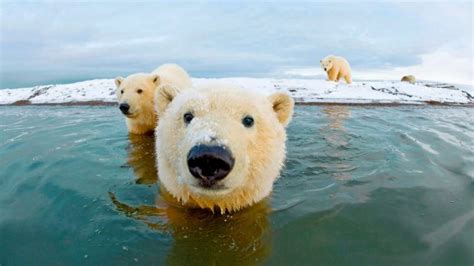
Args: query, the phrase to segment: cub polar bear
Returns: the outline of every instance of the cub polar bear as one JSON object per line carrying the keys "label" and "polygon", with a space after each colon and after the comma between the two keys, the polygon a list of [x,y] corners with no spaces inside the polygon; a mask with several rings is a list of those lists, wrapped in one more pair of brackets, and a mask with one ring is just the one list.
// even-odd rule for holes
{"label": "cub polar bear", "polygon": [[119,77],[115,78],[116,92],[121,112],[126,116],[126,122],[129,133],[138,134],[144,134],[153,132],[156,127],[157,121],[157,117],[155,112],[154,101],[155,92],[159,86],[167,84],[171,85],[179,89],[185,89],[191,87],[191,80],[187,72],[182,68],[175,64],[164,64],[151,73],[141,73],[133,74],[125,78]]}
{"label": "cub polar bear", "polygon": [[347,60],[345,58],[337,56],[331,55],[329,55],[320,61],[321,65],[321,66],[327,74],[328,76],[328,80],[331,81],[336,81],[338,82],[340,78],[344,78],[347,83],[350,84],[352,83],[351,69],[349,64]]}
{"label": "cub polar bear", "polygon": [[216,210],[222,213],[235,211],[258,202],[268,196],[284,162],[286,134],[285,129],[292,117],[294,101],[286,92],[276,92],[268,96],[253,93],[228,86],[209,85],[203,87],[178,93],[172,86],[163,86],[157,93],[156,99],[157,111],[160,120],[156,132],[156,143],[158,174],[160,180],[165,189],[185,206]]}

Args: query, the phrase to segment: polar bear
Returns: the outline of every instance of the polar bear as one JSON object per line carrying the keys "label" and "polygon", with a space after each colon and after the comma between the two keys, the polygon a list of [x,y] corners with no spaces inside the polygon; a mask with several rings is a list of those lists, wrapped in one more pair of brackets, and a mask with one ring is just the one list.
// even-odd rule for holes
{"label": "polar bear", "polygon": [[116,92],[121,112],[126,116],[126,122],[129,133],[138,134],[144,134],[153,132],[156,127],[157,121],[157,117],[155,113],[154,101],[155,91],[161,85],[169,84],[179,89],[185,89],[191,87],[191,80],[187,72],[182,68],[175,64],[164,64],[151,73],[141,73],[133,74],[125,78],[119,77],[115,78]]}
{"label": "polar bear", "polygon": [[347,83],[350,84],[352,83],[351,68],[348,62],[345,58],[333,55],[329,55],[320,61],[321,66],[328,76],[328,81],[334,81],[338,82],[340,78],[344,78]]}
{"label": "polar bear", "polygon": [[411,75],[405,75],[407,76],[403,76],[401,80],[403,82],[407,82],[411,84],[415,84],[416,83],[416,79],[415,76]]}
{"label": "polar bear", "polygon": [[283,166],[286,150],[285,146],[286,136],[285,128],[292,118],[294,100],[285,92],[278,91],[266,96],[230,86],[214,84],[178,93],[172,86],[164,86],[157,92],[156,101],[158,115],[160,119],[156,131],[156,143],[158,174],[160,182],[173,196],[185,206],[202,208],[223,213],[236,211],[260,201],[271,193],[274,182]]}

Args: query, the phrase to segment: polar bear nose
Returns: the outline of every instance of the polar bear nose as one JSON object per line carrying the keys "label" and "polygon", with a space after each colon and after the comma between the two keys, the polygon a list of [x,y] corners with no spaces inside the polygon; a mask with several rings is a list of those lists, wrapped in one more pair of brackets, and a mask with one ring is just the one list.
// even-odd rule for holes
{"label": "polar bear nose", "polygon": [[121,103],[119,106],[119,108],[123,114],[128,114],[129,112],[130,107],[129,104],[125,103]]}
{"label": "polar bear nose", "polygon": [[192,148],[188,154],[187,159],[188,168],[190,172],[195,178],[200,179],[200,184],[205,187],[211,187],[218,181],[224,179],[229,174],[233,167],[235,161],[230,151],[224,147],[220,146],[215,146],[200,144]]}

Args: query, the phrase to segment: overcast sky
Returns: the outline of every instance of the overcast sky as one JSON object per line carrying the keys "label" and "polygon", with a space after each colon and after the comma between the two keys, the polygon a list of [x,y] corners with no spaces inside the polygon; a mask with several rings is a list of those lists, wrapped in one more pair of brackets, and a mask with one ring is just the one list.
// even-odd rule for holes
{"label": "overcast sky", "polygon": [[1,1],[1,36],[0,88],[28,86],[51,83],[76,81],[93,78],[108,78],[138,72],[149,72],[162,63],[173,62],[183,65],[193,76],[203,77],[244,76],[267,77],[281,77],[291,75],[321,75],[319,60],[330,53],[346,57],[352,65],[355,79],[399,79],[401,74],[414,74],[420,79],[440,80],[467,84],[472,83],[473,43],[473,7],[471,2],[371,2],[365,3],[353,2],[335,3],[284,1],[260,3],[229,1],[225,3],[206,1],[176,1],[172,4],[150,2],[130,3],[111,1],[93,1],[76,3],[51,1],[17,2]]}

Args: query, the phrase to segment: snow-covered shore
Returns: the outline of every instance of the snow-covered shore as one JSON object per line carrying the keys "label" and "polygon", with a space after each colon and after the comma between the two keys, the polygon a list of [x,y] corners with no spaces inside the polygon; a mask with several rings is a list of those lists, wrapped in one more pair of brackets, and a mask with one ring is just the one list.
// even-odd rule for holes
{"label": "snow-covered shore", "polygon": [[[297,103],[306,103],[371,104],[451,104],[474,105],[473,91],[467,91],[452,85],[441,83],[420,82],[414,85],[402,82],[386,81],[357,81],[350,85],[325,81],[320,79],[284,79],[262,78],[223,78],[215,79],[193,78],[193,83],[197,86],[212,82],[235,84],[245,89],[266,93],[276,90],[286,90],[292,95]],[[48,85],[14,89],[0,89],[0,105],[43,104],[108,104],[116,102],[114,79],[97,79],[68,84]]]}

